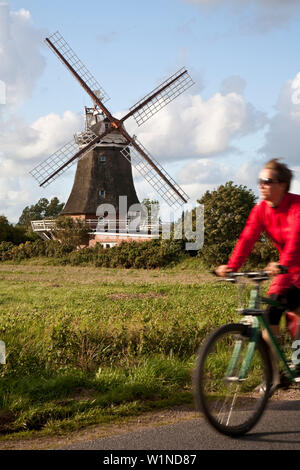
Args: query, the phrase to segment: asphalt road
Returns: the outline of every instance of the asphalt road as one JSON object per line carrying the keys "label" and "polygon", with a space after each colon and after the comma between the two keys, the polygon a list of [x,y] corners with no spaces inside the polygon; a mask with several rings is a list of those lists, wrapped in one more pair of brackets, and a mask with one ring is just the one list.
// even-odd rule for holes
{"label": "asphalt road", "polygon": [[240,438],[231,438],[220,434],[210,427],[203,418],[195,419],[170,425],[159,426],[123,435],[99,439],[87,442],[81,442],[60,450],[177,450],[295,450],[300,450],[300,399],[291,401],[271,401],[260,421],[250,433]]}

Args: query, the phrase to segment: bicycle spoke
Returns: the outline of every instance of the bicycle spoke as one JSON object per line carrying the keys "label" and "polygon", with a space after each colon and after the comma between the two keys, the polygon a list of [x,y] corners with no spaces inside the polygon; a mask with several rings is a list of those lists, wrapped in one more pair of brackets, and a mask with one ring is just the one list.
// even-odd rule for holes
{"label": "bicycle spoke", "polygon": [[[228,325],[220,328],[207,342],[201,350],[198,361],[196,392],[199,396],[200,406],[211,423],[219,430],[232,435],[242,433],[249,429],[258,418],[265,407],[269,386],[271,369],[268,356],[259,341],[258,347],[253,349],[250,336],[240,334],[246,328],[242,325]],[[256,392],[257,387],[264,382],[268,384],[265,391],[261,393]],[[250,350],[252,355],[249,360]]]}
{"label": "bicycle spoke", "polygon": [[239,387],[240,386],[237,386],[236,391],[233,397],[232,403],[230,409],[230,410],[226,424],[227,427],[229,424],[230,419],[232,415],[232,410],[233,412],[234,405],[236,401],[237,395],[237,391]]}
{"label": "bicycle spoke", "polygon": [[[217,416],[218,421],[222,424],[228,407],[228,402],[229,404],[231,397],[231,395],[228,390],[228,392],[227,395],[224,401],[220,400],[217,401],[214,408]],[[220,405],[220,410],[219,408]]]}

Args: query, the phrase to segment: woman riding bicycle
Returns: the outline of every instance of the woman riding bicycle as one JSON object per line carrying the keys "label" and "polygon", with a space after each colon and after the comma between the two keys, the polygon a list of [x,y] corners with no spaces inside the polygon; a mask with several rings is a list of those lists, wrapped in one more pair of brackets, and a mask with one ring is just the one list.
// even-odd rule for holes
{"label": "woman riding bicycle", "polygon": [[[282,304],[282,308],[268,306],[269,321],[273,334],[278,337],[280,333],[279,322],[285,309],[295,314],[289,314],[288,319],[291,323],[290,328],[295,339],[300,339],[300,196],[289,192],[291,180],[293,175],[291,170],[277,159],[273,159],[268,162],[260,172],[258,182],[260,191],[261,201],[252,209],[245,226],[227,264],[219,266],[215,271],[217,275],[224,277],[230,272],[238,270],[249,256],[254,245],[263,231],[272,240],[280,255],[279,261],[269,263],[265,270],[271,275],[275,277],[268,291],[268,295]],[[280,378],[277,363],[272,353],[273,371],[273,385],[280,385]],[[280,265],[284,266],[289,269],[287,274],[280,274]],[[264,339],[269,343],[267,333],[264,331]]]}

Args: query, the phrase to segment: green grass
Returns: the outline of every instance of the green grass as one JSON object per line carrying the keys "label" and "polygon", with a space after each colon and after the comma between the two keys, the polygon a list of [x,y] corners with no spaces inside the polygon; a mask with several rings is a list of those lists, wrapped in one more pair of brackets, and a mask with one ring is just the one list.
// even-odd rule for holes
{"label": "green grass", "polygon": [[217,326],[236,319],[236,291],[233,285],[217,282],[204,272],[199,260],[192,259],[172,268],[152,271],[112,269],[84,267],[57,267],[24,263],[19,265],[0,265],[0,339],[5,341],[7,349],[7,364],[0,367],[0,437],[28,435],[33,433],[46,434],[65,432],[93,424],[113,421],[123,416],[130,416],[153,409],[192,402],[191,377],[195,352],[208,332]]}
{"label": "green grass", "polygon": [[74,430],[86,425],[104,423],[125,416],[130,416],[164,406],[175,404],[185,403],[191,399],[191,394],[187,387],[190,380],[189,371],[191,364],[174,358],[153,357],[142,361],[135,366],[107,368],[101,368],[94,374],[86,374],[77,370],[71,370],[58,373],[51,377],[6,378],[2,379],[0,409],[4,410],[11,419],[2,424],[2,433],[16,434],[31,431],[40,431],[44,434],[68,430]]}

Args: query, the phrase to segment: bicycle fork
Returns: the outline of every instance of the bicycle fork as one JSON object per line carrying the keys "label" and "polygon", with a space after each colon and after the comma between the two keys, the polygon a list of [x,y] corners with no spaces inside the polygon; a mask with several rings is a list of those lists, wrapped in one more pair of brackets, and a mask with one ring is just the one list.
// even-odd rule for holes
{"label": "bicycle fork", "polygon": [[[246,380],[247,373],[254,354],[258,337],[258,328],[259,326],[257,318],[251,318],[251,326],[249,326],[250,332],[250,339],[245,352],[243,349],[243,339],[237,339],[234,344],[232,355],[227,368],[224,380],[229,383],[236,389],[232,389],[232,393],[228,393],[227,397],[218,413],[218,419],[221,423],[226,418],[226,426],[229,425],[238,395],[241,383]],[[242,360],[238,373],[235,376],[235,371],[240,361],[240,356]],[[228,408],[228,414],[225,412]],[[245,324],[245,329],[248,327]],[[248,334],[246,338],[249,338]]]}
{"label": "bicycle fork", "polygon": [[248,369],[253,357],[255,350],[258,337],[258,333],[259,325],[257,318],[253,317],[251,320],[252,326],[248,328],[251,330],[249,341],[238,375],[234,376],[233,373],[239,360],[242,350],[243,344],[243,340],[241,339],[236,340],[233,351],[226,373],[225,377],[226,381],[231,382],[240,382],[244,380],[247,374]]}

